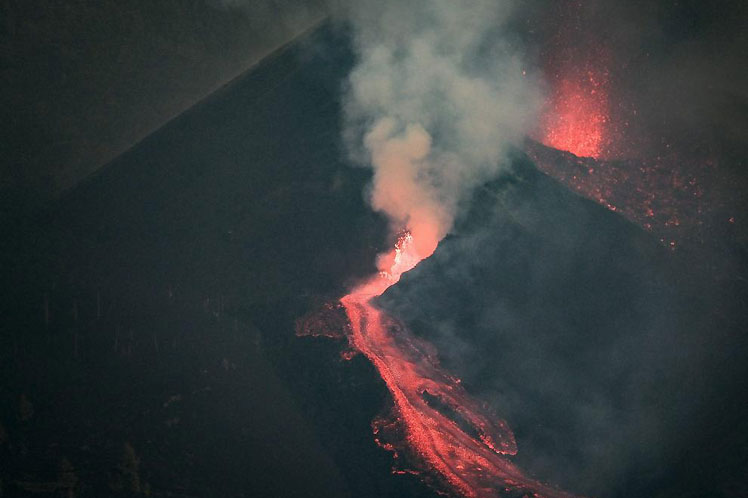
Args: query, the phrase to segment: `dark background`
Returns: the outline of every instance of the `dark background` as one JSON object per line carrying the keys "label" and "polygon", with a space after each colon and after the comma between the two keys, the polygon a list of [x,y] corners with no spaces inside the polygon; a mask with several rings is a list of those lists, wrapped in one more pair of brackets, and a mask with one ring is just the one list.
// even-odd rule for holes
{"label": "dark background", "polygon": [[5,0],[0,4],[0,68],[2,120],[0,127],[0,188],[3,211],[22,209],[57,196],[186,109],[322,18],[320,2],[271,0],[250,2],[226,2],[219,0],[170,1],[114,0],[27,1]]}

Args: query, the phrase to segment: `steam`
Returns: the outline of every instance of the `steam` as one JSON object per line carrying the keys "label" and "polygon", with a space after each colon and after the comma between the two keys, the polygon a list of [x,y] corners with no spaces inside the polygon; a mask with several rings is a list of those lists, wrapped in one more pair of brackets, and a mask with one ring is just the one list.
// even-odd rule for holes
{"label": "steam", "polygon": [[375,170],[369,198],[372,207],[389,217],[393,231],[408,230],[412,233],[419,258],[428,257],[452,227],[456,214],[474,187],[491,179],[501,170],[507,148],[522,138],[533,122],[540,101],[533,76],[529,76],[520,54],[508,41],[504,33],[512,10],[510,2],[489,0],[458,2],[444,0],[407,2],[388,0],[382,2],[362,2],[342,9],[351,26],[358,63],[350,75],[345,104],[347,140],[351,151]]}

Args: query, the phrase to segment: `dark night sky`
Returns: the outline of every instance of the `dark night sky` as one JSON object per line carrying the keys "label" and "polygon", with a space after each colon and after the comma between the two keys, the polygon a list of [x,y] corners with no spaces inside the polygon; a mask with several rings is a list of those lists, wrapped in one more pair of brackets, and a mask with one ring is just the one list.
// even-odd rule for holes
{"label": "dark night sky", "polygon": [[218,0],[172,1],[49,1],[31,2],[7,0],[0,3],[0,68],[2,121],[0,125],[2,210],[19,208],[18,203],[32,205],[70,187],[160,126],[257,62],[260,58],[320,20],[322,14],[318,3],[297,1],[223,2]]}

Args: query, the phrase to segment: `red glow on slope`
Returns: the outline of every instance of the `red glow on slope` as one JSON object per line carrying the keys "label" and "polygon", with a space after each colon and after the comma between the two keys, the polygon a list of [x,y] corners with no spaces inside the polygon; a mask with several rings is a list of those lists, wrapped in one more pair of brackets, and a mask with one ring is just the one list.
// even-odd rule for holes
{"label": "red glow on slope", "polygon": [[[735,236],[733,214],[741,209],[740,189],[733,188],[739,178],[731,171],[730,163],[740,164],[742,157],[726,155],[719,141],[693,130],[687,132],[673,121],[658,117],[657,102],[642,93],[637,78],[631,78],[629,73],[641,66],[641,61],[631,56],[636,52],[612,42],[621,36],[596,29],[600,20],[609,14],[590,2],[575,0],[560,0],[547,8],[541,56],[542,67],[548,87],[548,97],[532,140],[526,144],[526,151],[540,169],[572,190],[622,215],[651,233],[667,248],[674,250],[686,243],[694,247],[721,244]],[[675,93],[681,81],[662,82],[662,87],[672,86]],[[642,107],[645,102],[654,109]],[[646,52],[635,57],[649,56]]]}
{"label": "red glow on slope", "polygon": [[693,154],[676,154],[647,158],[610,161],[579,157],[544,147],[536,142],[526,141],[525,150],[541,171],[554,178],[574,192],[597,202],[612,211],[617,212],[657,237],[661,244],[674,251],[683,243],[702,245],[731,233],[735,220],[733,214],[740,203],[740,191],[730,188],[727,180],[721,178],[725,174],[718,160]]}
{"label": "red glow on slope", "polygon": [[[380,259],[380,265],[387,261],[391,265],[339,300],[349,320],[344,329],[352,349],[361,352],[376,368],[389,389],[394,403],[391,416],[374,420],[373,427],[377,441],[383,448],[408,455],[408,465],[419,466],[434,474],[454,492],[467,497],[495,497],[510,489],[531,496],[569,496],[564,493],[526,477],[505,455],[516,455],[517,449],[513,433],[504,421],[491,414],[485,406],[470,397],[458,379],[441,370],[434,346],[410,333],[402,323],[379,310],[370,301],[398,281],[403,273],[411,269],[423,258],[413,237],[407,231],[399,239],[393,251]],[[298,335],[335,335],[329,331],[314,334],[309,328],[332,326],[342,327],[338,318],[308,318],[297,324]],[[388,434],[395,441],[384,441]]]}

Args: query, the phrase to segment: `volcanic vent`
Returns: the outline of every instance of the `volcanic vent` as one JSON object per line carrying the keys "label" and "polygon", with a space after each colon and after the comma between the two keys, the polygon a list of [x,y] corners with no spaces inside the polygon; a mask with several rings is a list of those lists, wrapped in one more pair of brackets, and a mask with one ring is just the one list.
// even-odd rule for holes
{"label": "volcanic vent", "polygon": [[[440,367],[437,352],[429,342],[416,336],[400,321],[379,309],[372,301],[400,280],[401,276],[419,263],[412,235],[406,231],[400,235],[393,250],[382,259],[393,262],[391,266],[356,287],[340,300],[340,305],[328,304],[321,311],[307,316],[297,322],[297,335],[346,338],[352,351],[362,353],[376,368],[392,394],[393,404],[390,413],[375,420],[372,425],[378,445],[405,457],[398,472],[409,470],[422,473],[430,480],[443,483],[450,489],[466,497],[498,497],[502,491],[523,492],[537,496],[571,496],[561,491],[529,478],[505,456],[517,454],[517,446],[511,428],[484,404],[472,398],[461,385],[460,379],[449,374]],[[342,356],[347,359],[351,352],[345,351]],[[347,320],[339,316],[342,310]]]}

